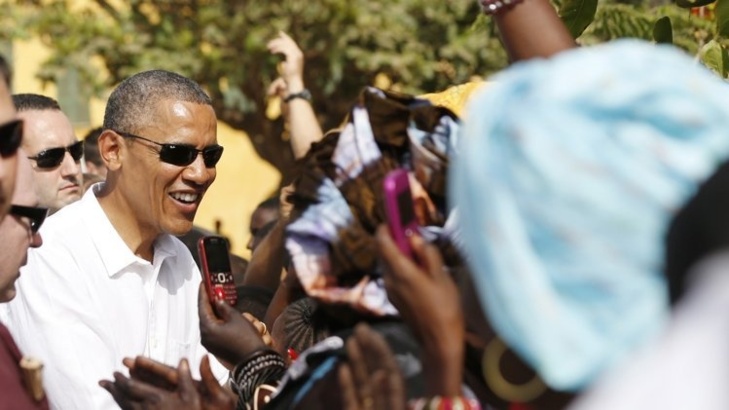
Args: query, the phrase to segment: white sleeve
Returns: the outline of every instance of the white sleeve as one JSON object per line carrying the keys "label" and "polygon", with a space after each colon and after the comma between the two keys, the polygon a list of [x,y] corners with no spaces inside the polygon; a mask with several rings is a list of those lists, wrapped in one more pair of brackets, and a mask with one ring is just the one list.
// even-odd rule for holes
{"label": "white sleeve", "polygon": [[30,252],[28,263],[21,271],[21,277],[17,283],[17,296],[8,306],[8,326],[21,350],[26,354],[39,358],[44,362],[43,382],[52,409],[118,409],[111,395],[98,385],[100,379],[112,379],[113,371],[123,369],[122,363],[115,363],[114,340],[110,340],[109,335],[94,308],[94,297],[84,275],[69,254],[47,248],[44,253]]}

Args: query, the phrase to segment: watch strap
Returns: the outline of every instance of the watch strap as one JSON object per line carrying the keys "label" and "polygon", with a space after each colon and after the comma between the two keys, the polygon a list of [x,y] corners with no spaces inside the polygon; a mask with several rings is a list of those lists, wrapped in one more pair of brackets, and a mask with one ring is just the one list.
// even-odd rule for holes
{"label": "watch strap", "polygon": [[306,89],[301,90],[301,91],[287,95],[284,99],[284,102],[288,103],[289,102],[295,99],[300,98],[310,102],[312,101],[312,96],[309,90],[307,89]]}

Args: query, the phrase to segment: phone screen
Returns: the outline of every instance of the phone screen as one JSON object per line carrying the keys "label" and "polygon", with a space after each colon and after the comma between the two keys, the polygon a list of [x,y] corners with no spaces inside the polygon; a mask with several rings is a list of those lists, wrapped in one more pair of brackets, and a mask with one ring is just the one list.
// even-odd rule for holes
{"label": "phone screen", "polygon": [[227,247],[227,245],[223,239],[217,238],[211,238],[205,241],[204,245],[207,258],[208,269],[212,273],[227,272],[231,272],[230,262]]}
{"label": "phone screen", "polygon": [[199,250],[201,254],[202,267],[205,285],[211,299],[222,299],[234,306],[237,302],[237,295],[234,278],[232,273],[229,256],[227,241],[222,237],[213,236],[200,239]]}
{"label": "phone screen", "polygon": [[401,220],[401,226],[409,226],[413,222],[415,218],[414,209],[411,192],[408,190],[404,190],[397,194],[398,209]]}

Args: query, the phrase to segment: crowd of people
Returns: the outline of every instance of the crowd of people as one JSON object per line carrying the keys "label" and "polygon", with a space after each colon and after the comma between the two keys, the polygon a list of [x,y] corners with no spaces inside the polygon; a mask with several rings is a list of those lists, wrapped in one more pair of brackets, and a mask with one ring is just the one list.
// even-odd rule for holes
{"label": "crowd of people", "polygon": [[[0,365],[0,409],[510,409],[729,409],[729,219],[721,216],[729,204],[729,85],[674,47],[630,40],[579,48],[548,0],[477,0],[481,11],[494,18],[512,64],[471,94],[462,119],[435,95],[416,97],[365,87],[339,128],[323,133],[303,80],[304,54],[285,32],[269,42],[269,51],[285,56],[269,94],[280,101],[298,171],[294,181],[258,207],[251,217],[250,261],[231,256],[238,301],[234,306],[205,292],[195,247],[198,239],[211,233],[193,225],[196,211],[216,176],[216,164],[224,153],[216,138],[217,118],[204,87],[179,74],[159,69],[138,73],[121,82],[108,98],[103,124],[80,141],[57,101],[43,95],[10,93],[10,68],[0,59]],[[392,171],[408,170],[417,232],[408,238],[411,254],[402,252],[387,221],[383,181]]]}

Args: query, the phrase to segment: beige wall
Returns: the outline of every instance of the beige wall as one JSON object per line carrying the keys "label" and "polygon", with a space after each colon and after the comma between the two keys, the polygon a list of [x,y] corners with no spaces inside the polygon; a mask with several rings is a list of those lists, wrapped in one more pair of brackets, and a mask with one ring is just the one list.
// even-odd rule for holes
{"label": "beige wall", "polygon": [[[221,122],[218,126],[218,142],[225,147],[225,152],[217,168],[217,179],[208,192],[198,213],[195,223],[207,229],[214,230],[216,220],[222,221],[222,233],[231,239],[233,252],[248,258],[250,253],[244,248],[249,238],[248,231],[249,217],[259,202],[274,194],[279,180],[279,174],[274,168],[257,156],[249,140],[244,133],[233,129]],[[37,93],[57,98],[57,88],[51,84],[44,86],[34,77],[42,61],[50,54],[38,40],[13,42],[14,92]],[[98,126],[102,123],[105,101],[93,98],[89,105],[90,111],[90,124],[78,124],[77,134],[80,138],[90,127]]]}

